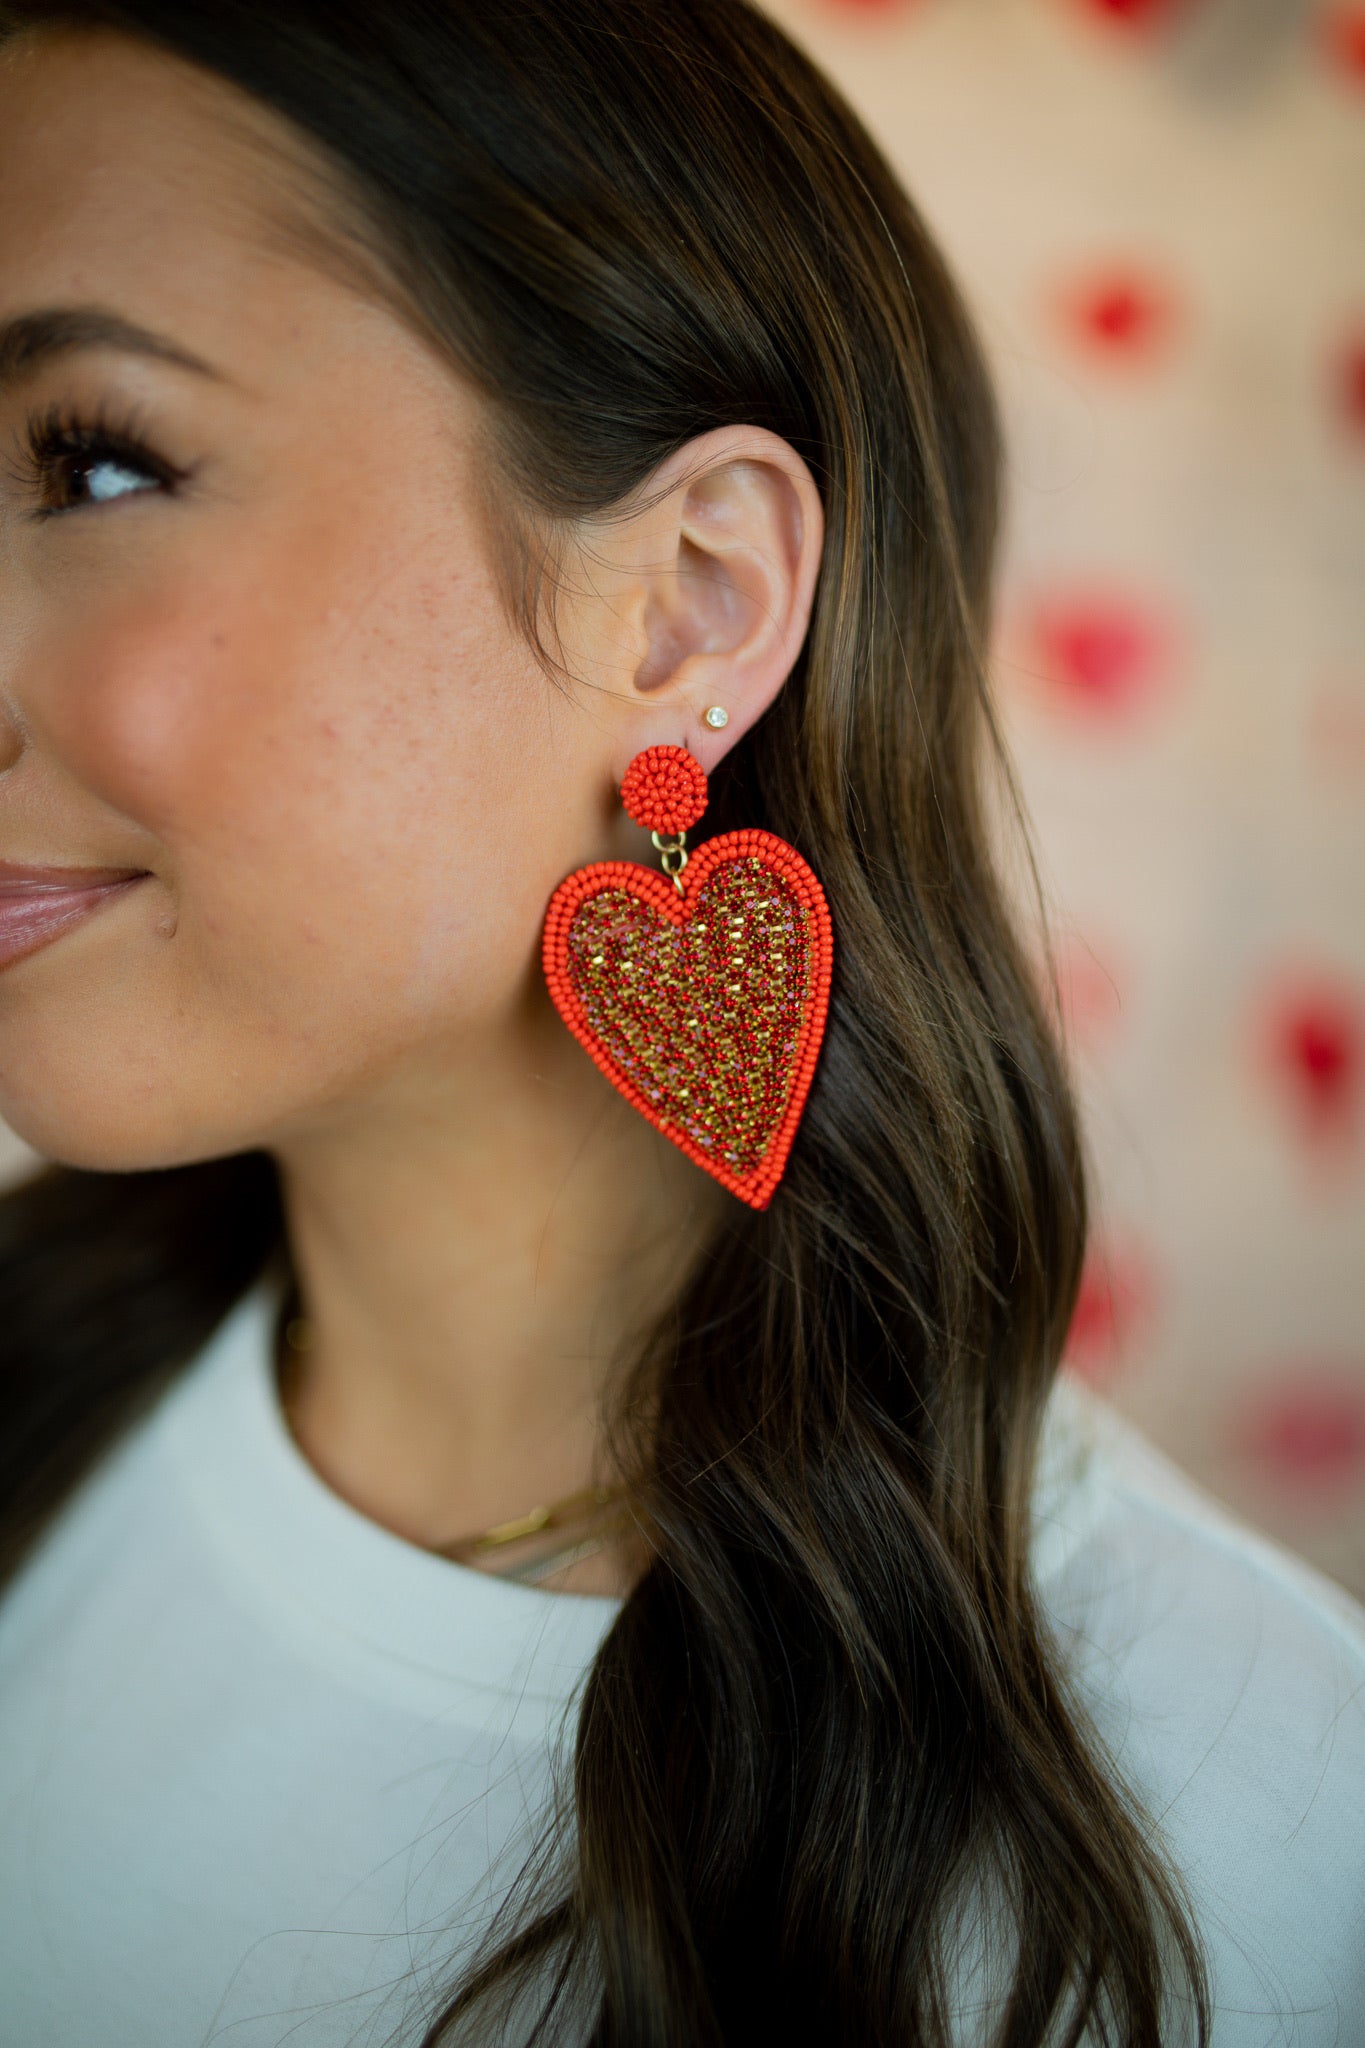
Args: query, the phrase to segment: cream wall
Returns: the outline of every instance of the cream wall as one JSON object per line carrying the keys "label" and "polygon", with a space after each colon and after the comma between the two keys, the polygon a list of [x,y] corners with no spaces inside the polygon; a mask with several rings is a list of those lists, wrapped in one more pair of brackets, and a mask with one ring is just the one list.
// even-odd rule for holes
{"label": "cream wall", "polygon": [[1004,398],[1011,460],[995,672],[1062,944],[1072,1043],[1097,1165],[1100,1229],[1069,1360],[1220,1496],[1365,1594],[1365,7],[1242,0],[774,0],[772,11],[842,85],[904,175],[967,288]]}

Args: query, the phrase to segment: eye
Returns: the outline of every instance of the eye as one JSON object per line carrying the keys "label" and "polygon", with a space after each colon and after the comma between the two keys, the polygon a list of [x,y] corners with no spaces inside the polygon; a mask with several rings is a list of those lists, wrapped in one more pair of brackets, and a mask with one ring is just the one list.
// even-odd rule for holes
{"label": "eye", "polygon": [[101,502],[123,495],[130,489],[148,488],[148,479],[138,463],[123,461],[111,453],[102,457],[92,453],[72,468],[71,475],[85,478],[84,488],[92,502]]}
{"label": "eye", "polygon": [[172,490],[185,474],[154,453],[133,419],[115,420],[103,413],[87,417],[56,405],[27,422],[20,481],[36,497],[35,516],[47,517],[89,507],[101,506],[155,489]]}

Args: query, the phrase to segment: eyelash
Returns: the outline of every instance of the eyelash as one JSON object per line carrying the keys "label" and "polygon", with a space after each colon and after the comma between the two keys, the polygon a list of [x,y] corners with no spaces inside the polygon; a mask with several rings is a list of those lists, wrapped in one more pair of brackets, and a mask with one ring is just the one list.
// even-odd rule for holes
{"label": "eyelash", "polygon": [[[26,489],[39,493],[65,463],[79,469],[89,469],[108,459],[173,491],[186,474],[161,458],[148,445],[134,413],[116,417],[102,406],[87,415],[58,401],[30,417],[24,435],[20,480]],[[87,499],[68,504],[38,504],[33,515],[40,518],[65,515],[105,501]],[[139,490],[125,495],[142,496]]]}

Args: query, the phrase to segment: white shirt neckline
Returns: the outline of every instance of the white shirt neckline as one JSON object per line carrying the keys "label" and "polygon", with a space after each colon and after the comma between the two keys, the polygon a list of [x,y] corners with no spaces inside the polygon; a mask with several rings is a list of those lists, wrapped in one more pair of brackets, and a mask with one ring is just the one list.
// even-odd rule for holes
{"label": "white shirt neckline", "polygon": [[[360,1512],[329,1487],[294,1442],[280,1405],[273,1359],[277,1290],[261,1281],[240,1300],[167,1394],[149,1424],[154,1447],[167,1457],[199,1533],[223,1559],[227,1577],[276,1610],[276,1625],[289,1629],[291,1615],[351,1640],[357,1649],[461,1687],[567,1708],[622,1605],[616,1598],[549,1591],[490,1576],[428,1552]],[[1045,1412],[1033,1498],[1032,1563],[1035,1583],[1044,1584],[1083,1540],[1098,1499],[1092,1473],[1096,1417],[1090,1392],[1064,1374],[1054,1383]]]}
{"label": "white shirt neckline", "polygon": [[547,1591],[490,1576],[428,1552],[360,1512],[329,1487],[298,1448],[281,1412],[273,1363],[276,1292],[263,1282],[241,1299],[168,1394],[152,1426],[177,1473],[198,1528],[238,1581],[245,1577],[272,1604],[303,1610],[376,1653],[463,1687],[566,1706],[621,1607],[614,1598]]}
{"label": "white shirt neckline", "polygon": [[[8,1595],[0,1623],[0,2031],[26,2041],[98,2038],[116,2048],[213,2040],[337,2042],[379,2032],[465,1937],[475,1943],[543,1822],[549,1800],[571,1795],[572,1705],[619,1604],[499,1581],[419,1550],[335,1496],[292,1441],[280,1409],[271,1353],[275,1290],[254,1288],[81,1489]],[[1365,2006],[1361,1912],[1365,1807],[1365,1618],[1355,1602],[1199,1494],[1102,1396],[1064,1374],[1049,1392],[1032,1497],[1031,1575],[1084,1711],[1185,1874],[1213,1952],[1219,2040],[1251,2048],[1291,2012],[1332,2025]],[[995,1988],[972,1968],[953,1989],[968,2011]]]}

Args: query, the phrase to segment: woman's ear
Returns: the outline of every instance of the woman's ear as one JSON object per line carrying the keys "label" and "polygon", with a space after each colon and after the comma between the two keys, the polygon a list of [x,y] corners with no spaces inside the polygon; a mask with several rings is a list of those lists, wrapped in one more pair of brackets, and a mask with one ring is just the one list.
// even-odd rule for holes
{"label": "woman's ear", "polygon": [[[614,623],[615,659],[609,659],[617,727],[612,768],[619,775],[636,752],[653,743],[685,744],[708,772],[771,704],[795,662],[808,628],[824,534],[823,508],[811,471],[789,443],[765,429],[735,425],[697,437],[661,464],[635,497],[633,509],[619,510],[592,536],[592,585]],[[714,706],[726,713],[724,723],[706,721]]]}

